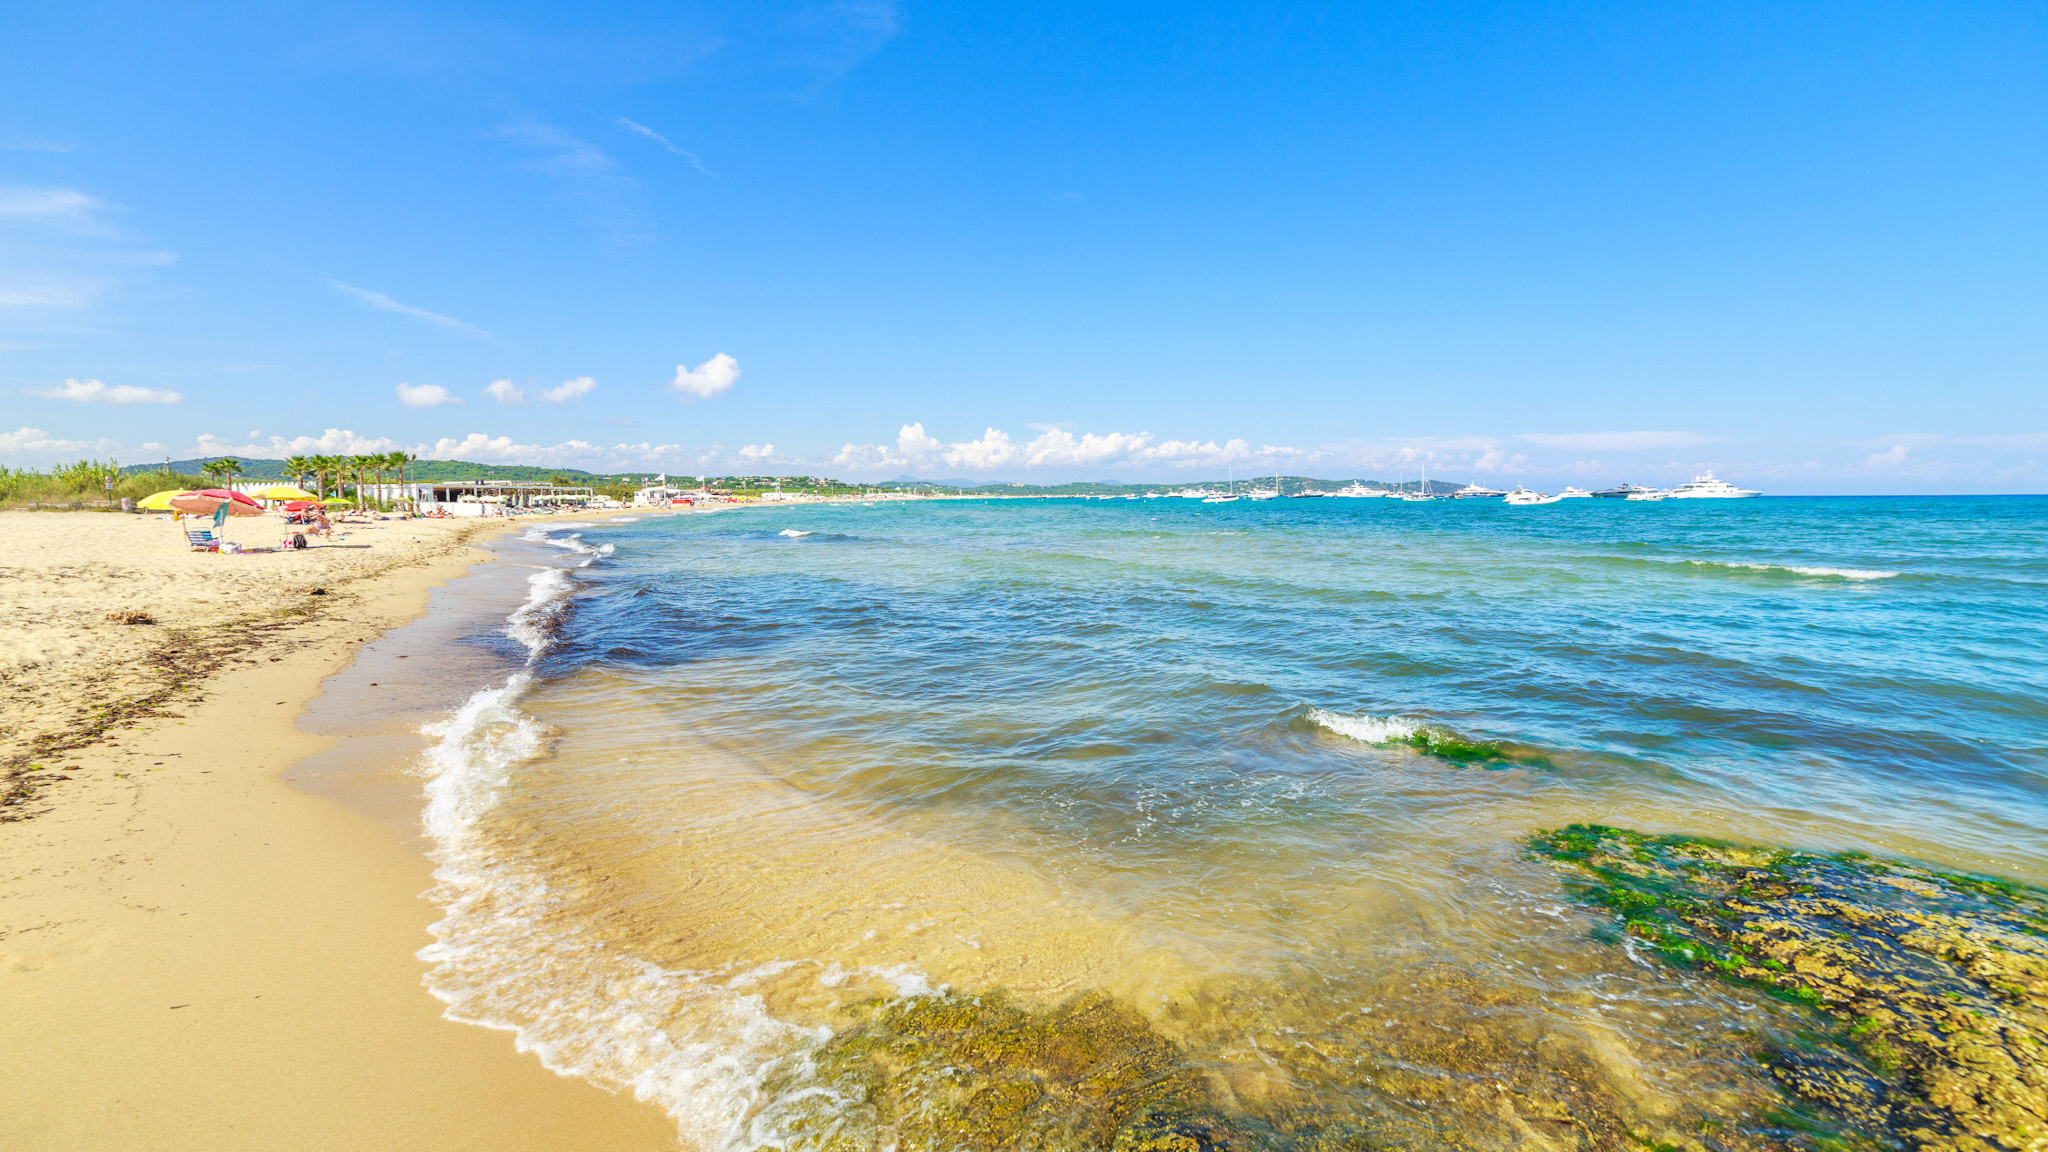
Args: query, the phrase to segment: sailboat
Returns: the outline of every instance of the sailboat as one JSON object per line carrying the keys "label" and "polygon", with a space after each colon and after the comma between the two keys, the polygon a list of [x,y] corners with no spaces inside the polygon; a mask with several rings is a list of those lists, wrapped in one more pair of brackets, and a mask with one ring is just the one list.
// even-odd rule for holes
{"label": "sailboat", "polygon": [[1428,501],[1434,499],[1429,494],[1427,486],[1426,457],[1421,466],[1421,478],[1419,490],[1412,493],[1404,491],[1400,498],[1406,501]]}

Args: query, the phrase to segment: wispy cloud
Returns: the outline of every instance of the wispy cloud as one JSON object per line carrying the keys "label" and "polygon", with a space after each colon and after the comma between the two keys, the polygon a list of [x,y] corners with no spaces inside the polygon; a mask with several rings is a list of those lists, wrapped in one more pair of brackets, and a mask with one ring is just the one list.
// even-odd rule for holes
{"label": "wispy cloud", "polygon": [[402,405],[409,407],[431,407],[462,402],[441,385],[413,385],[400,382],[395,389],[395,394]]}
{"label": "wispy cloud", "polygon": [[76,189],[55,187],[0,186],[0,220],[23,222],[62,222],[85,227],[99,227],[101,223],[98,217],[108,206],[105,201]]}
{"label": "wispy cloud", "polygon": [[580,398],[595,390],[598,386],[593,377],[584,376],[565,381],[555,387],[538,392],[538,397],[545,402],[554,403],[561,403]]}
{"label": "wispy cloud", "polygon": [[690,151],[678,147],[662,134],[646,126],[625,117],[618,117],[617,122],[623,127],[658,143],[669,152],[683,157],[699,172],[708,175],[714,175],[705,165],[700,156]]}
{"label": "wispy cloud", "polygon": [[1617,432],[1549,433],[1523,433],[1519,439],[1545,447],[1574,451],[1629,451],[1662,450],[1699,446],[1710,442],[1708,438],[1684,431],[1621,431]]}
{"label": "wispy cloud", "polygon": [[708,398],[728,390],[742,374],[738,361],[727,354],[719,353],[694,369],[678,364],[675,377],[668,386],[672,390],[702,398]]}
{"label": "wispy cloud", "polygon": [[524,392],[507,377],[493,381],[483,389],[483,394],[498,403],[509,405],[522,403],[525,397]]}
{"label": "wispy cloud", "polygon": [[489,333],[470,323],[442,314],[402,303],[383,293],[353,286],[330,277],[328,282],[331,286],[376,310],[395,314],[477,338],[489,338]]}
{"label": "wispy cloud", "polygon": [[62,387],[40,390],[29,390],[28,394],[46,398],[87,403],[102,403],[119,405],[138,404],[177,404],[183,402],[184,396],[175,390],[125,385],[110,386],[97,379],[67,379]]}
{"label": "wispy cloud", "polygon": [[617,163],[598,146],[574,136],[553,125],[538,120],[520,119],[500,125],[496,135],[526,146],[539,156],[530,165],[554,179],[563,199],[583,210],[588,223],[602,230],[613,242],[635,242],[646,238],[647,227],[636,205],[640,184],[621,172]]}

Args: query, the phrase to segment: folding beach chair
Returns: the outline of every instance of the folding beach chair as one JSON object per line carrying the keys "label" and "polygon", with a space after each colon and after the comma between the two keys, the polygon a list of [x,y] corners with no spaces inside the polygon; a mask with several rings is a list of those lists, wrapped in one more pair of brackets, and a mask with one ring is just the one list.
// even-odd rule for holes
{"label": "folding beach chair", "polygon": [[196,551],[215,552],[220,551],[220,539],[212,529],[185,530],[192,550]]}

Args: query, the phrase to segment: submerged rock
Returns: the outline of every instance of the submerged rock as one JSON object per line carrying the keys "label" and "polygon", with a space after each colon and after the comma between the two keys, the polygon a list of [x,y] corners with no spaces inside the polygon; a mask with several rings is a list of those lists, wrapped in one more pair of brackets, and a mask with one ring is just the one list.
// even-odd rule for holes
{"label": "submerged rock", "polygon": [[861,1020],[827,1040],[791,1078],[768,1089],[790,1101],[773,1120],[787,1147],[826,1150],[886,1148],[986,1152],[1008,1149],[1101,1149],[1116,1152],[1200,1152],[1232,1146],[1227,1124],[1210,1104],[1208,1082],[1176,1045],[1153,1030],[1142,1014],[1104,994],[1090,992],[1043,1012],[1025,1009],[999,992],[973,996],[940,994],[867,1002],[851,1009]]}
{"label": "submerged rock", "polygon": [[2048,1147],[2048,892],[2020,885],[1854,854],[1814,855],[1684,836],[1655,836],[1593,824],[1536,834],[1531,849],[1569,869],[1580,898],[1613,911],[1630,946],[1645,946],[1666,960],[1807,1005],[1824,1015],[1813,1033],[1762,1054],[1772,1074],[1795,1103],[1776,1118],[1784,1128],[1825,1147],[1907,1147],[1962,1152],[2041,1152]]}

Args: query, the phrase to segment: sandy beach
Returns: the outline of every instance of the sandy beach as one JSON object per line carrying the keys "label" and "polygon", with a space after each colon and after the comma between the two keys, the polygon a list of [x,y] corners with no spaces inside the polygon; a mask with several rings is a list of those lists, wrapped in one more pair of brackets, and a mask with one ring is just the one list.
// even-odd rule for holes
{"label": "sandy beach", "polygon": [[[444,1021],[414,958],[438,912],[419,896],[430,885],[428,862],[393,829],[279,781],[280,772],[329,743],[295,728],[294,719],[360,644],[422,612],[429,589],[488,557],[472,545],[505,527],[502,521],[388,521],[339,528],[335,547],[243,556],[190,553],[173,525],[156,518],[90,513],[0,513],[0,598],[13,625],[0,634],[0,763],[9,775],[0,820],[0,1131],[0,1149],[195,1148],[661,1148],[675,1145],[672,1123],[657,1109],[548,1072],[503,1034]],[[269,544],[281,528],[271,519],[231,523],[228,537]],[[135,612],[154,623],[118,623],[109,615]]]}

